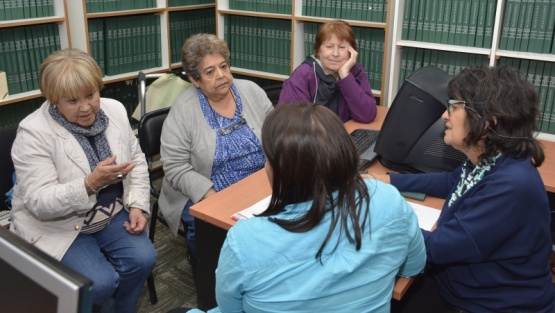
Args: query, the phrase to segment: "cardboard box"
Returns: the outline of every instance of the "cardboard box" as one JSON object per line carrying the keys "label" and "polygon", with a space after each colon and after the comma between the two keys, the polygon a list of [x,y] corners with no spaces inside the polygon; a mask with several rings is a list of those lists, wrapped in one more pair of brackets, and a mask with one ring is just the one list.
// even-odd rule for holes
{"label": "cardboard box", "polygon": [[6,73],[2,71],[0,71],[0,100],[6,99],[8,97],[8,93],[7,80]]}

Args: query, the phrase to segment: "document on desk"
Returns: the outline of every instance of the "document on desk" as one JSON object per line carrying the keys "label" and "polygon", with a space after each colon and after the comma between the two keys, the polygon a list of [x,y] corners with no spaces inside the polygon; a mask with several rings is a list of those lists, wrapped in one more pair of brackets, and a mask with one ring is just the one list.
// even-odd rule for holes
{"label": "document on desk", "polygon": [[268,209],[269,202],[270,204],[271,195],[270,195],[265,198],[261,200],[253,205],[236,213],[231,216],[232,219],[236,221],[242,219],[246,219],[254,217],[255,214],[259,214],[263,212],[267,207]]}
{"label": "document on desk", "polygon": [[407,202],[412,206],[415,213],[418,219],[419,227],[425,230],[431,231],[438,219],[441,212],[441,210],[436,209],[426,206],[411,202]]}
{"label": "document on desk", "polygon": [[[439,217],[441,211],[430,207],[415,203],[409,202],[417,216],[420,228],[430,231],[434,226],[436,222]],[[246,219],[254,217],[254,215],[259,214],[265,210],[268,206],[270,202],[271,196],[268,196],[251,206],[236,213],[231,216],[232,219],[236,221],[242,219]]]}

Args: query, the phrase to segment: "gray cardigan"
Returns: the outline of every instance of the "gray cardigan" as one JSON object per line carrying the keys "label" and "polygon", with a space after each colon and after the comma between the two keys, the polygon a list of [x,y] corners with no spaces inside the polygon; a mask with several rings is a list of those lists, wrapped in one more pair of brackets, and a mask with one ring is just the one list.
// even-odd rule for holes
{"label": "gray cardigan", "polygon": [[[181,216],[184,206],[189,199],[195,203],[199,202],[213,185],[210,179],[215,152],[216,131],[209,126],[202,112],[195,87],[189,87],[175,101],[164,123],[161,138],[161,159],[165,175],[163,180],[159,203],[160,209],[172,232],[176,235],[180,224]],[[274,108],[264,92],[257,84],[247,80],[234,79],[233,83],[238,89],[243,105],[243,115],[247,123],[259,140],[261,139],[261,128],[267,114]]]}

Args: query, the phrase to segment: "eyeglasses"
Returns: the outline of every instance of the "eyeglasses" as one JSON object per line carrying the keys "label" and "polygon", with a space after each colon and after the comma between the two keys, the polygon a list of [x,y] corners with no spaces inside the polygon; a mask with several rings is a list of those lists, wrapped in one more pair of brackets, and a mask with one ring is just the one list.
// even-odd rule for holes
{"label": "eyeglasses", "polygon": [[243,117],[242,116],[240,120],[234,122],[228,126],[224,128],[219,129],[218,132],[219,134],[223,136],[228,135],[238,128],[239,128],[240,125],[245,124],[246,124],[246,119]]}
{"label": "eyeglasses", "polygon": [[[461,108],[465,108],[476,113],[479,117],[483,119],[477,111],[468,105],[472,103],[463,100],[449,99],[447,100],[446,101],[447,111],[449,116],[451,116],[451,113]],[[475,104],[481,104],[484,102],[472,102]]]}

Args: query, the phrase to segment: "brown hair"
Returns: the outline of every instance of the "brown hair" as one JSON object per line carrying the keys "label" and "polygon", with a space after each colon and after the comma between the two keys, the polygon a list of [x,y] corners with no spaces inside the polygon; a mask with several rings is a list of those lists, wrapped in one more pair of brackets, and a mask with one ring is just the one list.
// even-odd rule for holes
{"label": "brown hair", "polygon": [[322,44],[327,40],[333,35],[336,35],[340,41],[347,41],[351,47],[355,50],[357,50],[357,47],[355,38],[354,33],[351,27],[347,22],[340,20],[333,20],[324,23],[320,27],[315,39],[314,48],[314,53],[317,58],[319,57],[319,50]]}
{"label": "brown hair", "polygon": [[[326,214],[331,213],[331,226],[315,257],[321,259],[322,252],[335,230],[342,229],[359,251],[362,240],[362,233],[368,219],[370,198],[366,184],[362,179],[358,171],[359,157],[355,146],[339,117],[334,112],[323,106],[310,103],[302,103],[289,105],[279,106],[267,116],[262,129],[262,145],[268,163],[272,169],[272,195],[268,209],[260,215],[270,216],[270,220],[290,232],[306,232],[319,225]],[[305,214],[292,219],[278,219],[271,216],[282,212],[287,205],[305,202],[312,200],[311,207]]]}
{"label": "brown hair", "polygon": [[535,89],[522,73],[510,67],[502,65],[491,67],[484,65],[466,67],[448,83],[448,94],[451,99],[459,99],[467,102],[467,106],[476,112],[468,112],[465,122],[469,132],[463,143],[468,146],[478,146],[483,139],[485,151],[479,158],[484,159],[492,159],[498,151],[511,153],[518,157],[531,157],[535,166],[540,166],[544,160],[544,154],[540,143],[534,138],[534,134],[537,130],[537,120],[539,113]]}

